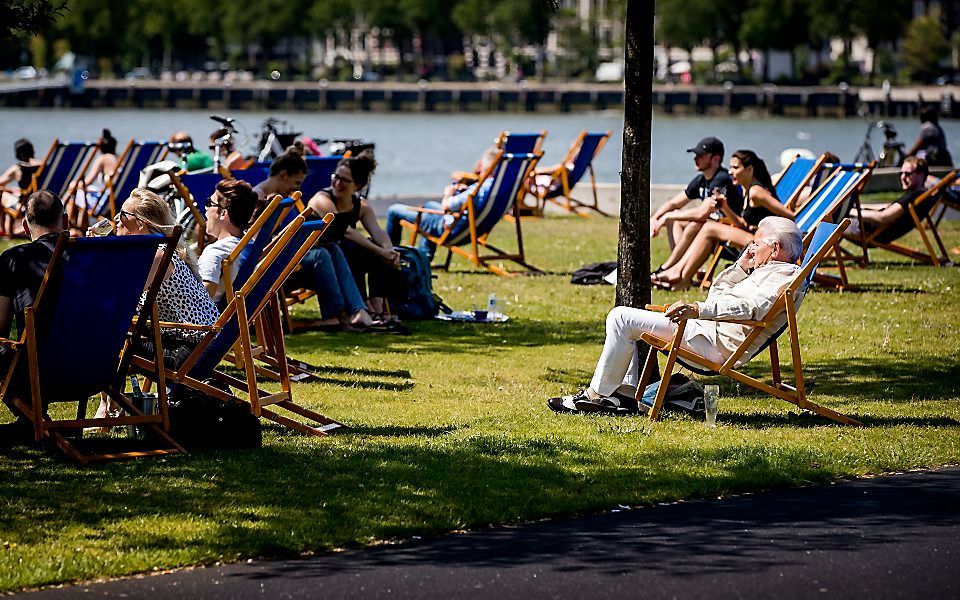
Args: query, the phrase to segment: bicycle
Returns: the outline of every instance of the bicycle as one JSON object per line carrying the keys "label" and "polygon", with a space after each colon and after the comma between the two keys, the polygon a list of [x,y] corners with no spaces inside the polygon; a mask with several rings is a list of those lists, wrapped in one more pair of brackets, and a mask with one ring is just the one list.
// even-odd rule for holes
{"label": "bicycle", "polygon": [[[879,167],[899,167],[905,157],[905,145],[897,140],[897,131],[892,123],[885,121],[876,121],[868,120],[868,126],[863,141],[854,158],[855,163],[870,163],[875,161]],[[872,133],[875,128],[883,129],[884,141],[880,151],[879,156],[875,156],[871,141]]]}

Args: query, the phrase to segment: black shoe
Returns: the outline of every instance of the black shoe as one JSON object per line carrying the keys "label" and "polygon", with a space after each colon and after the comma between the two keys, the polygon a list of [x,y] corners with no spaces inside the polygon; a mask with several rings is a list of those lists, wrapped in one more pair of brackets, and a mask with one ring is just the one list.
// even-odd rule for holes
{"label": "black shoe", "polygon": [[547,402],[548,408],[554,412],[572,414],[576,414],[580,412],[576,406],[576,401],[587,398],[584,390],[573,395],[549,398]]}
{"label": "black shoe", "polygon": [[614,393],[612,396],[601,396],[596,399],[591,399],[584,395],[581,399],[577,399],[575,403],[577,410],[584,412],[597,412],[606,414],[623,415],[635,414],[639,411],[636,399]]}

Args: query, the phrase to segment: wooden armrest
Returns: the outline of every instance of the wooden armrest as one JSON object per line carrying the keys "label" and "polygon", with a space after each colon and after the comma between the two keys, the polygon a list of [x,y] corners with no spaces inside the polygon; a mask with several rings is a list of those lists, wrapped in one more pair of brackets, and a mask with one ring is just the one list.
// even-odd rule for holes
{"label": "wooden armrest", "polygon": [[458,213],[451,213],[443,210],[437,209],[430,209],[422,207],[417,207],[413,209],[420,213],[425,213],[443,215],[449,214],[454,215],[458,215]]}
{"label": "wooden armrest", "polygon": [[457,171],[453,171],[450,176],[452,180],[460,182],[475,182],[479,179],[479,175],[475,172]]}
{"label": "wooden armrest", "polygon": [[188,323],[164,322],[162,321],[158,323],[161,328],[174,329],[182,329],[202,331],[218,331],[219,327],[208,325],[203,325]]}
{"label": "wooden armrest", "polygon": [[0,345],[9,347],[14,348],[21,346],[21,342],[2,337],[0,337]]}
{"label": "wooden armrest", "polygon": [[648,304],[643,307],[647,310],[655,312],[665,312],[667,305],[660,305]]}
{"label": "wooden armrest", "polygon": [[771,324],[763,321],[747,320],[741,320],[727,319],[721,320],[719,319],[715,322],[722,322],[739,324],[743,325],[761,327],[766,328]]}

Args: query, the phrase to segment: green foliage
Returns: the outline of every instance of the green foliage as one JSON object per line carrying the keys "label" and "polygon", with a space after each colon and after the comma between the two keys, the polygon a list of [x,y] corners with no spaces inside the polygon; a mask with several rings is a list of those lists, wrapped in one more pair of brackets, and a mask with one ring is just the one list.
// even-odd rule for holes
{"label": "green foliage", "polygon": [[48,0],[6,0],[0,3],[0,41],[8,41],[14,38],[19,37],[38,34],[50,28],[57,19],[63,16],[66,9],[65,2]]}
{"label": "green foliage", "polygon": [[903,56],[910,76],[914,81],[927,81],[937,74],[939,70],[940,61],[948,56],[950,46],[946,38],[941,24],[939,10],[934,10],[928,15],[918,17],[909,24],[902,47]]}
{"label": "green foliage", "polygon": [[[545,408],[546,397],[575,390],[589,382],[603,339],[603,322],[615,296],[611,286],[570,286],[569,273],[574,267],[616,257],[617,223],[611,219],[566,218],[523,221],[528,260],[551,273],[544,276],[507,279],[473,270],[460,258],[435,281],[438,293],[454,308],[468,308],[495,291],[511,321],[495,326],[433,322],[411,323],[412,336],[300,333],[288,337],[288,350],[322,368],[319,382],[293,384],[297,400],[351,426],[351,430],[318,440],[268,424],[262,449],[247,451],[198,451],[182,457],[118,462],[80,469],[35,450],[17,449],[0,452],[0,591],[254,557],[283,557],[398,538],[604,510],[617,504],[636,505],[829,482],[850,477],[960,462],[960,349],[955,308],[960,302],[960,269],[923,267],[884,252],[870,252],[876,263],[868,269],[847,269],[858,289],[839,293],[815,289],[806,297],[799,315],[805,374],[815,382],[810,399],[862,419],[865,428],[843,428],[720,378],[719,428],[706,430],[701,423],[675,414],[654,425],[640,417],[555,416]],[[654,292],[654,303],[703,298],[699,290],[682,293]],[[960,222],[945,221],[946,246],[960,246]],[[507,227],[494,231],[492,243],[510,249]],[[666,242],[654,239],[654,265],[667,256]],[[747,371],[760,376],[767,359],[764,354]],[[294,316],[316,316],[315,303]],[[53,409],[70,413],[65,403]]]}

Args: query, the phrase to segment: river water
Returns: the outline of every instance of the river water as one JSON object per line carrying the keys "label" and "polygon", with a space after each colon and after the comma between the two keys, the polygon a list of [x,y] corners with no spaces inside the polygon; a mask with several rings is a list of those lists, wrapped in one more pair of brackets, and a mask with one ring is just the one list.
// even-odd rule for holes
{"label": "river water", "polygon": [[[232,114],[254,139],[262,121],[271,114],[290,122],[296,129],[314,137],[337,138],[362,138],[375,142],[379,166],[373,182],[374,195],[439,195],[451,170],[469,169],[502,128],[514,131],[548,130],[543,165],[561,161],[571,142],[582,129],[612,131],[612,137],[595,162],[598,182],[618,182],[621,162],[623,113],[612,111],[558,114],[520,113],[488,113],[454,114],[424,113],[301,112],[279,113],[237,112]],[[725,142],[728,154],[738,148],[754,149],[776,172],[780,153],[787,148],[802,147],[818,152],[830,149],[845,160],[852,160],[866,132],[866,122],[856,119],[771,118],[745,114],[730,117],[676,116],[654,116],[651,171],[652,183],[686,183],[694,173],[691,156],[684,151],[706,135],[715,135]],[[13,163],[13,141],[24,136],[33,142],[41,158],[53,139],[72,140],[96,140],[102,127],[108,127],[122,144],[132,137],[140,139],[166,139],[174,130],[187,130],[200,145],[217,126],[209,117],[210,111],[135,109],[0,109],[0,166]],[[901,140],[910,146],[920,125],[916,119],[893,119]],[[960,157],[960,121],[947,121],[943,123],[953,157]],[[874,149],[878,151],[882,135],[875,130],[873,138]]]}

